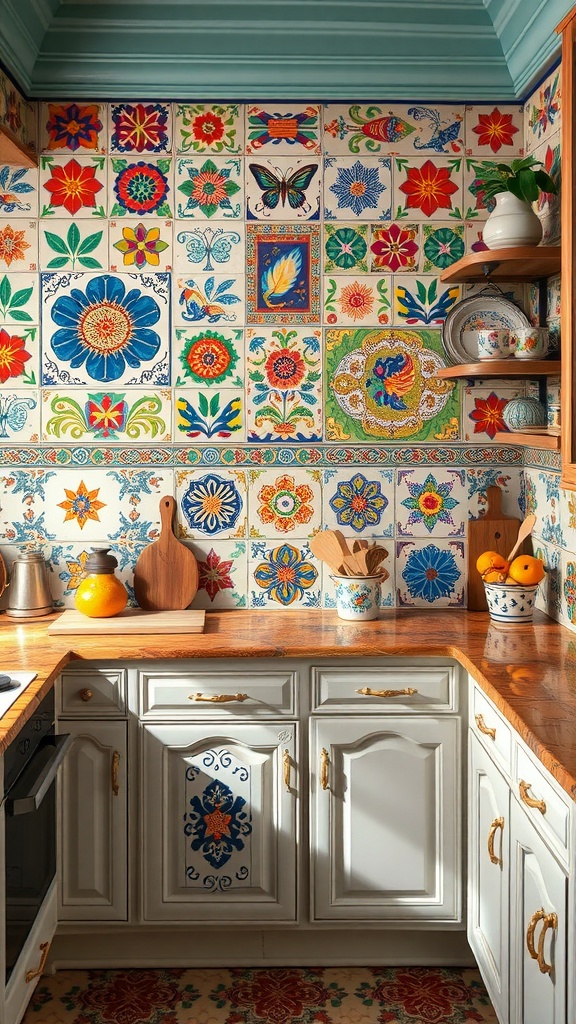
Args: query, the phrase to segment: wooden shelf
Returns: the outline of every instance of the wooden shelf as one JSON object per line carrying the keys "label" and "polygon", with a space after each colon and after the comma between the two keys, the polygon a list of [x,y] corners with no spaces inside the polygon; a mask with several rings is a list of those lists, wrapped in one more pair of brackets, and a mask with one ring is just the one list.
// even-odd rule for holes
{"label": "wooden shelf", "polygon": [[502,378],[511,377],[529,379],[533,377],[550,376],[560,375],[561,364],[559,360],[525,360],[513,358],[498,360],[488,360],[467,364],[460,364],[439,369],[435,375],[443,379],[474,378]]}
{"label": "wooden shelf", "polygon": [[539,430],[533,428],[534,432],[515,431],[503,432],[496,432],[494,440],[497,442],[507,444],[507,443],[557,451],[560,450],[561,439],[559,434],[553,433],[548,433],[545,427]]}
{"label": "wooden shelf", "polygon": [[23,144],[9,129],[0,124],[0,163],[4,163],[17,166],[30,168],[38,166],[38,158],[36,152],[31,148]]}
{"label": "wooden shelf", "polygon": [[441,274],[440,280],[445,283],[502,281],[507,282],[527,282],[549,277],[560,272],[561,266],[561,246],[525,246],[495,250],[488,250],[470,253],[454,263]]}

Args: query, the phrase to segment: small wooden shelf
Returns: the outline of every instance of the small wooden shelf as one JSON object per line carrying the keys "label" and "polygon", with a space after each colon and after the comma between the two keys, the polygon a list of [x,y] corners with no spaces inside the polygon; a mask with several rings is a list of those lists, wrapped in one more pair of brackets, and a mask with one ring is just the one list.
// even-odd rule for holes
{"label": "small wooden shelf", "polygon": [[0,124],[0,163],[4,163],[17,166],[30,168],[38,166],[38,158],[36,152],[31,148],[23,144],[9,129]]}
{"label": "small wooden shelf", "polygon": [[435,375],[443,379],[474,378],[518,378],[529,379],[535,377],[559,375],[561,364],[559,360],[526,360],[511,358],[500,360],[488,360],[467,364],[459,364],[439,369]]}
{"label": "small wooden shelf", "polygon": [[556,451],[560,450],[560,445],[561,439],[559,434],[554,433],[550,433],[544,428],[538,430],[534,428],[534,432],[515,431],[503,432],[496,432],[494,441],[505,444],[516,444],[536,448],[552,450]]}
{"label": "small wooden shelf", "polygon": [[470,253],[454,263],[441,274],[440,279],[443,283],[484,282],[492,281],[515,282],[528,282],[549,277],[560,272],[561,266],[561,246],[525,246],[495,250],[488,250]]}

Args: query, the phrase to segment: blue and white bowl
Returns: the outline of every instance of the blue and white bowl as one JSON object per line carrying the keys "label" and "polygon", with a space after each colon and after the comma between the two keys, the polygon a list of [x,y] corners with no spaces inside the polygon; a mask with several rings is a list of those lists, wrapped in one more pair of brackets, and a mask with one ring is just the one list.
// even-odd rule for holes
{"label": "blue and white bowl", "polygon": [[532,621],[538,584],[527,586],[508,584],[488,583],[484,584],[490,618],[496,621],[504,623],[523,623]]}

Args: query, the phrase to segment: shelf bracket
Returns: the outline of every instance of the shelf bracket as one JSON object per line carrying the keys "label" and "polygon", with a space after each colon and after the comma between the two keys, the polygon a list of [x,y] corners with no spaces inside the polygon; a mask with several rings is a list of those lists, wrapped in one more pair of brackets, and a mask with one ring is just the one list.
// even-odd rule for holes
{"label": "shelf bracket", "polygon": [[500,262],[492,262],[488,263],[482,263],[482,270],[484,277],[488,280],[493,272],[493,271],[497,270],[500,265]]}

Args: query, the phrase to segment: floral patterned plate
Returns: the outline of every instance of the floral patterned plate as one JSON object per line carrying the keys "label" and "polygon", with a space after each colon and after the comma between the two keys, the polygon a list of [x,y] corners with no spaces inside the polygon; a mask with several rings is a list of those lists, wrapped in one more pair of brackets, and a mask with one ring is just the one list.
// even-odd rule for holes
{"label": "floral patterned plate", "polygon": [[509,300],[497,295],[475,295],[460,301],[448,312],[443,327],[443,343],[447,354],[454,364],[478,362],[478,354],[476,332],[482,329],[514,330],[530,326],[529,320],[518,306]]}

